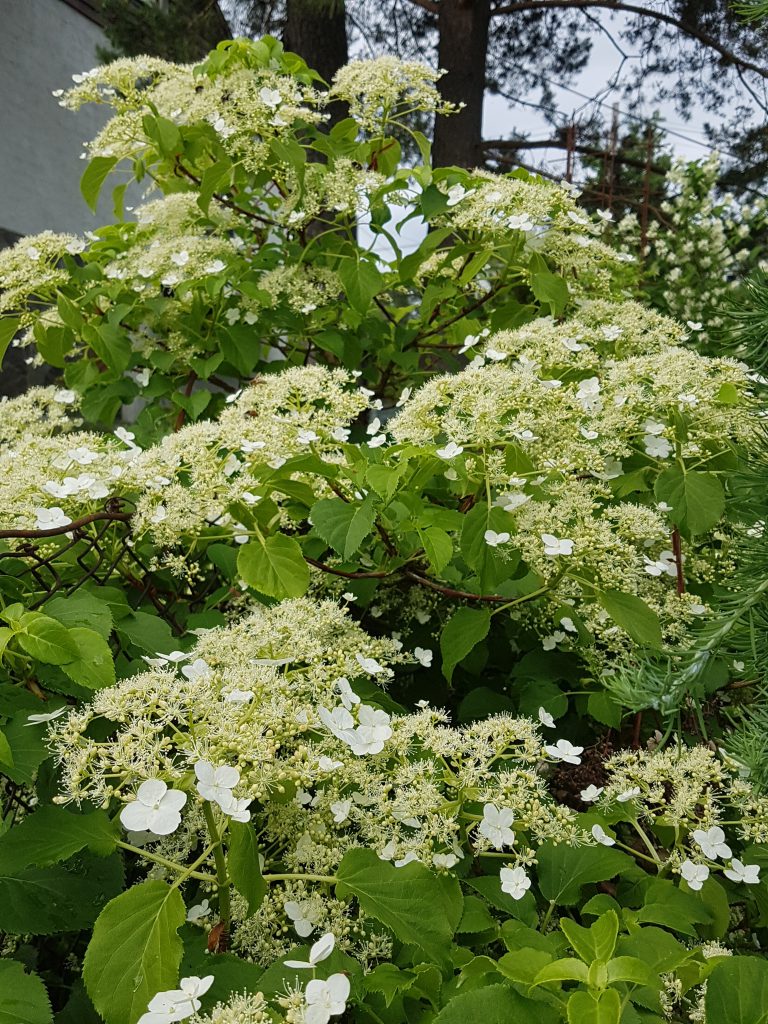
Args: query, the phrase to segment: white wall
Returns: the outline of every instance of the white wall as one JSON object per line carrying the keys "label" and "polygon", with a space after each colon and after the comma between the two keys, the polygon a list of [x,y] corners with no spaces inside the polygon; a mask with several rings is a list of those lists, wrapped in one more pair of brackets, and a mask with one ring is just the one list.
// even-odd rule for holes
{"label": "white wall", "polygon": [[0,229],[26,235],[45,230],[82,232],[110,219],[111,201],[107,187],[98,215],[92,214],[79,193],[79,179],[86,165],[79,157],[83,141],[94,136],[106,117],[105,109],[90,105],[77,112],[65,111],[51,94],[52,90],[72,85],[71,75],[97,65],[96,46],[106,42],[99,26],[61,0],[0,0]]}

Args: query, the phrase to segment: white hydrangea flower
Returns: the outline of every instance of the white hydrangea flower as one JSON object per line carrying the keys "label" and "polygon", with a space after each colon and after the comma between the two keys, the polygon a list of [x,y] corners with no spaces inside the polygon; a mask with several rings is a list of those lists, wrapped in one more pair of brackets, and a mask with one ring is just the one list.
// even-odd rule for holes
{"label": "white hydrangea flower", "polygon": [[333,815],[333,820],[335,824],[341,824],[348,819],[352,804],[352,799],[345,799],[334,802],[330,804],[330,809]]}
{"label": "white hydrangea flower", "polygon": [[580,798],[585,802],[589,803],[597,800],[604,790],[604,787],[598,787],[591,783],[588,787],[580,792]]}
{"label": "white hydrangea flower", "polygon": [[686,859],[681,865],[680,872],[682,877],[687,882],[690,889],[697,891],[701,889],[704,883],[709,877],[710,871],[708,866],[694,863],[690,859]]}
{"label": "white hydrangea flower", "polygon": [[432,665],[433,657],[433,651],[430,649],[425,649],[418,646],[414,649],[414,655],[419,664],[424,667],[429,667]]}
{"label": "white hydrangea flower", "polygon": [[233,796],[232,790],[240,780],[240,773],[237,768],[226,765],[217,767],[205,760],[200,760],[194,766],[194,771],[197,779],[196,788],[202,799],[217,803],[225,811],[232,801]]}
{"label": "white hydrangea flower", "polygon": [[499,532],[489,529],[484,532],[485,543],[489,546],[495,547],[508,542],[510,539],[510,534],[507,532]]}
{"label": "white hydrangea flower", "polygon": [[640,787],[636,786],[629,789],[618,794],[616,798],[618,802],[623,803],[628,802],[640,795],[641,791]]}
{"label": "white hydrangea flower", "polygon": [[192,923],[197,923],[201,921],[210,914],[210,905],[208,899],[205,899],[199,904],[194,905],[188,909],[186,917],[187,922]]}
{"label": "white hydrangea flower", "polygon": [[459,445],[453,441],[449,441],[446,446],[440,449],[437,449],[436,453],[441,459],[450,460],[462,454],[464,450],[463,446]]}
{"label": "white hydrangea flower", "polygon": [[746,865],[737,858],[734,857],[729,868],[724,869],[725,876],[735,883],[758,884],[760,880],[759,876],[760,868],[758,865]]}
{"label": "white hydrangea flower", "polygon": [[551,534],[546,533],[541,535],[541,539],[544,545],[544,553],[548,556],[552,557],[563,556],[570,556],[573,552],[574,541],[567,539],[563,539]]}
{"label": "white hydrangea flower", "polygon": [[483,819],[478,826],[478,833],[488,840],[497,850],[513,845],[515,840],[515,833],[510,827],[514,821],[514,812],[508,808],[499,808],[496,804],[486,803],[483,809]]}
{"label": "white hydrangea flower", "polygon": [[69,525],[72,521],[70,517],[65,514],[62,508],[55,506],[50,508],[45,508],[39,507],[35,509],[35,529],[40,530],[44,530],[57,529]]}
{"label": "white hydrangea flower", "polygon": [[24,726],[30,726],[40,724],[45,724],[58,718],[70,710],[66,704],[54,711],[46,713],[34,713],[27,716],[27,721]]}
{"label": "white hydrangea flower", "polygon": [[544,707],[539,707],[538,712],[538,717],[541,724],[548,728],[555,728],[556,726],[554,719],[550,713],[546,711]]}
{"label": "white hydrangea flower", "polygon": [[693,830],[692,837],[701,850],[705,857],[714,860],[719,858],[726,859],[730,858],[732,854],[731,848],[725,842],[725,832],[718,826],[713,826],[706,831],[699,829]]}
{"label": "white hydrangea flower", "polygon": [[591,832],[594,839],[600,844],[606,846],[615,846],[615,840],[608,835],[600,824],[594,824],[592,827]]}
{"label": "white hydrangea flower", "polygon": [[513,868],[502,868],[500,872],[501,891],[509,895],[515,900],[520,900],[531,887],[531,881],[523,868],[518,866]]}
{"label": "white hydrangea flower", "polygon": [[335,946],[335,937],[333,933],[326,933],[311,946],[308,961],[287,960],[283,962],[285,966],[297,969],[314,969],[316,965],[329,957],[333,951]]}
{"label": "white hydrangea flower", "polygon": [[557,740],[555,744],[545,745],[543,750],[551,757],[556,760],[576,765],[581,764],[581,759],[579,755],[583,753],[584,747],[573,745],[570,741],[561,738]]}
{"label": "white hydrangea flower", "polygon": [[122,808],[120,815],[121,822],[127,830],[140,832],[150,831],[159,836],[172,834],[181,824],[181,808],[186,804],[187,794],[181,791],[169,788],[165,782],[159,779],[149,779],[142,783],[137,790],[136,799]]}
{"label": "white hydrangea flower", "polygon": [[346,975],[338,973],[331,975],[326,981],[314,979],[308,983],[304,994],[306,1005],[304,1012],[304,1024],[328,1024],[331,1017],[343,1014],[346,1008],[346,1004],[350,991],[350,982]]}
{"label": "white hydrangea flower", "polygon": [[305,938],[309,936],[318,924],[313,918],[314,908],[313,904],[310,900],[300,901],[287,901],[283,906],[284,911],[293,924],[294,929],[300,937]]}

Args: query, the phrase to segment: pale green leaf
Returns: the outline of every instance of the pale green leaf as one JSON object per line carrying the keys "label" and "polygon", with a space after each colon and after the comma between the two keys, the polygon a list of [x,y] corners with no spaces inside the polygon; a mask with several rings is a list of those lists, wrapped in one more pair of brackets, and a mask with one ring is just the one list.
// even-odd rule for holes
{"label": "pale green leaf", "polygon": [[107,1024],[134,1024],[145,1011],[150,1000],[157,992],[176,988],[183,947],[177,932],[186,919],[185,906],[177,888],[172,888],[162,881],[150,880],[134,886],[111,901],[98,917],[85,957],[83,975],[87,991],[94,1005]]}
{"label": "pale green leaf", "polygon": [[0,964],[0,1024],[50,1024],[53,1020],[51,1006],[45,986],[37,974],[27,974],[23,964],[14,960],[2,960]]}
{"label": "pale green leaf", "polygon": [[309,567],[304,559],[300,545],[295,539],[282,534],[278,534],[267,538],[263,541],[253,542],[242,546],[238,555],[237,568],[242,578],[247,584],[265,595],[280,599],[301,597],[309,587]]}
{"label": "pale green leaf", "polygon": [[375,521],[376,511],[372,496],[368,495],[360,504],[342,501],[339,497],[322,499],[313,505],[310,514],[310,519],[317,533],[344,559],[349,559],[359,548],[363,540],[371,533]]}

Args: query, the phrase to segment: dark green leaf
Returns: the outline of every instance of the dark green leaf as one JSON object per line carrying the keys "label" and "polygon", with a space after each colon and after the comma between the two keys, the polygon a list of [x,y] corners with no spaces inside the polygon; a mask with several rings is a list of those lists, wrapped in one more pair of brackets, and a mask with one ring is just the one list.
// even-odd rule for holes
{"label": "dark green leaf", "polygon": [[528,1024],[556,1024],[561,1019],[557,1011],[550,1007],[526,998],[505,985],[498,983],[455,995],[434,1019],[434,1024],[511,1024],[519,1021]]}
{"label": "dark green leaf", "polygon": [[337,895],[342,899],[355,896],[363,910],[390,929],[401,942],[416,946],[425,957],[447,971],[451,969],[449,954],[450,945],[463,911],[463,904],[459,883],[449,876],[436,876],[420,864],[413,862],[399,869],[381,859],[371,849],[353,849],[344,856],[337,871]]}
{"label": "dark green leaf", "polygon": [[587,884],[612,878],[634,864],[631,858],[617,850],[602,845],[594,846],[571,847],[564,843],[556,845],[548,841],[540,847],[537,855],[539,868],[539,885],[544,898],[559,904],[572,905],[578,901],[581,887]]}
{"label": "dark green leaf", "polygon": [[657,614],[641,599],[634,595],[614,590],[597,592],[598,600],[614,621],[638,644],[646,646],[659,647],[662,641],[661,625]]}
{"label": "dark green leaf", "polygon": [[75,659],[61,666],[62,670],[75,682],[90,689],[96,689],[115,684],[115,668],[110,647],[106,640],[95,630],[85,627],[76,626],[69,630],[70,635],[77,645],[78,655]]}
{"label": "dark green leaf", "polygon": [[310,519],[317,533],[346,561],[358,550],[363,540],[371,533],[376,515],[373,497],[369,495],[359,504],[344,501],[337,497],[322,499],[313,505],[310,514]]}
{"label": "dark green leaf", "polygon": [[263,879],[260,865],[258,844],[255,831],[250,824],[231,821],[229,828],[230,839],[227,857],[228,871],[234,885],[247,902],[249,915],[254,914],[261,904],[268,890],[268,885]]}
{"label": "dark green leaf", "polygon": [[99,810],[84,814],[73,813],[57,806],[45,806],[27,816],[0,838],[0,872],[15,872],[31,866],[43,867],[65,860],[87,847],[97,854],[105,856],[114,851],[118,828],[103,811]]}
{"label": "dark green leaf", "polygon": [[23,630],[17,634],[19,643],[24,650],[34,658],[47,664],[62,665],[77,658],[79,653],[77,644],[68,629],[55,619],[41,613],[31,612],[22,617]]}
{"label": "dark green leaf", "polygon": [[117,157],[97,157],[91,159],[80,181],[81,194],[92,211],[96,211],[100,192],[105,180],[117,162]]}
{"label": "dark green leaf", "polygon": [[490,626],[490,614],[487,610],[462,607],[455,612],[442,631],[440,640],[443,674],[450,683],[455,668],[473,649],[481,641],[487,636]]}
{"label": "dark green leaf", "polygon": [[747,956],[734,956],[724,960],[715,967],[707,982],[705,1005],[707,1024],[766,1024],[768,1020],[768,962],[762,958]]}

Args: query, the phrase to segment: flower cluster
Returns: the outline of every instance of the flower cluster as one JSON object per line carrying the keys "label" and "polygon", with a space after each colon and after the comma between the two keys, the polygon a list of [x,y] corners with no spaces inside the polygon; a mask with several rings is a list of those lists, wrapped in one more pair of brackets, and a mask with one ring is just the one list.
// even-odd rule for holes
{"label": "flower cluster", "polygon": [[436,84],[443,72],[433,70],[421,62],[400,60],[390,56],[383,56],[371,60],[351,62],[335,73],[330,94],[331,99],[340,100],[349,105],[350,116],[354,118],[363,130],[373,135],[382,134],[389,124],[407,121],[417,111],[433,114],[447,114],[457,109],[440,97]]}
{"label": "flower cluster", "polygon": [[[607,813],[624,808],[633,827],[648,829],[673,827],[677,840],[668,861],[694,891],[699,890],[712,872],[719,871],[734,884],[756,885],[760,880],[760,865],[749,862],[749,852],[736,852],[735,844],[763,843],[768,837],[768,800],[757,793],[706,746],[696,746],[679,750],[673,747],[655,751],[623,751],[605,762],[606,782],[604,787],[594,787],[582,793],[582,800]],[[613,846],[613,839],[597,824],[592,832],[600,843]]]}
{"label": "flower cluster", "polygon": [[[553,803],[541,764],[578,761],[582,749],[563,739],[545,745],[533,721],[502,715],[462,728],[450,727],[443,713],[426,708],[414,714],[394,715],[362,698],[348,680],[386,682],[394,665],[406,658],[395,641],[370,638],[336,604],[299,600],[263,609],[234,626],[205,633],[193,650],[149,659],[159,666],[98,693],[89,705],[52,724],[51,741],[62,772],[64,799],[124,802],[119,817],[132,842],[168,855],[191,852],[203,823],[193,806],[205,800],[227,820],[244,821],[257,816],[272,863],[295,873],[295,879],[272,891],[255,915],[244,913],[234,941],[262,962],[291,948],[285,925],[302,939],[322,928],[335,932],[341,944],[366,957],[370,932],[340,927],[349,914],[348,905],[321,898],[303,878],[334,872],[345,852],[364,845],[397,867],[416,861],[446,872],[466,857],[504,850],[508,857],[504,888],[518,900],[531,884],[527,872],[542,841],[592,842],[571,810]],[[112,725],[112,739],[93,741],[90,728],[101,718]]]}
{"label": "flower cluster", "polygon": [[[666,179],[669,197],[661,202],[661,218],[652,220],[647,229],[647,248],[636,265],[643,275],[636,283],[637,290],[660,310],[688,324],[691,343],[699,347],[711,345],[725,326],[723,315],[741,281],[754,269],[764,265],[765,255],[760,239],[768,222],[768,204],[763,197],[740,200],[731,194],[722,194],[717,187],[722,161],[717,153],[703,160],[688,162],[680,160],[674,163]],[[625,253],[638,253],[643,232],[637,215],[631,214],[622,219],[611,234],[613,243]]]}

